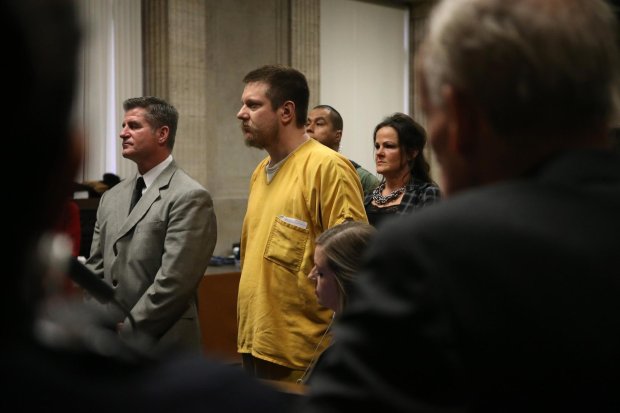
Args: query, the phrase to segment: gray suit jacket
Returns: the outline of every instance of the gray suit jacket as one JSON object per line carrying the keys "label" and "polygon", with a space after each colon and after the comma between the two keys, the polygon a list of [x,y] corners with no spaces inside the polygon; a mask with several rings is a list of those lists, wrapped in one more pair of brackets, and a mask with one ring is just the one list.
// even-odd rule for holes
{"label": "gray suit jacket", "polygon": [[[201,337],[198,318],[196,292],[214,249],[217,235],[216,219],[210,194],[197,182],[189,176],[173,161],[146,191],[128,216],[129,207],[135,179],[125,180],[106,192],[100,200],[91,248],[91,253],[86,265],[115,288],[117,300],[130,310],[138,331],[155,339],[159,347],[169,347],[199,350]],[[102,304],[87,296],[87,301],[100,308],[111,327],[124,320],[121,335],[128,335],[131,331],[131,325],[120,310],[112,304]]]}

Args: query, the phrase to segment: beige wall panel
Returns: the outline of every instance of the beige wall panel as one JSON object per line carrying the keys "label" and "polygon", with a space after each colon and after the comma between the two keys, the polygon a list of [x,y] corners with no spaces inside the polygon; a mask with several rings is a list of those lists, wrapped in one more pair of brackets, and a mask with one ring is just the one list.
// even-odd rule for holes
{"label": "beige wall panel", "polygon": [[236,115],[241,106],[241,96],[244,86],[242,79],[247,72],[264,64],[289,63],[288,48],[288,2],[281,0],[246,1],[242,0],[206,0],[206,69],[205,88],[206,106],[205,111],[206,123],[203,135],[208,143],[207,157],[209,166],[207,171],[209,188],[214,198],[219,230],[215,255],[231,255],[232,242],[239,242],[242,223],[246,208],[250,176],[257,164],[268,154],[264,151],[246,147]]}

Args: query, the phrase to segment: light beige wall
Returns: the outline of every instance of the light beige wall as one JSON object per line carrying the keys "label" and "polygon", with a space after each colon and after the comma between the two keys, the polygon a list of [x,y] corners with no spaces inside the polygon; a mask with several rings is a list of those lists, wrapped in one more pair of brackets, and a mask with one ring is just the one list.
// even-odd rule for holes
{"label": "light beige wall", "polygon": [[376,173],[372,137],[374,127],[386,116],[396,112],[409,113],[409,61],[408,20],[408,9],[404,7],[394,7],[351,0],[321,0],[321,45],[320,49],[321,63],[321,103],[332,105],[341,113],[344,123],[340,152],[373,173]]}
{"label": "light beige wall", "polygon": [[[335,106],[344,117],[344,129],[340,152],[359,163],[371,172],[376,173],[372,143],[372,133],[376,124],[384,117],[396,111],[409,112],[421,125],[426,126],[426,120],[419,108],[419,97],[416,90],[415,65],[415,52],[424,34],[429,13],[436,0],[418,0],[407,5],[403,2],[343,0],[321,0],[321,75],[320,80],[321,102]],[[424,153],[431,166],[431,175],[435,180],[438,176],[437,164],[428,145]],[[403,20],[408,15],[408,21]]]}

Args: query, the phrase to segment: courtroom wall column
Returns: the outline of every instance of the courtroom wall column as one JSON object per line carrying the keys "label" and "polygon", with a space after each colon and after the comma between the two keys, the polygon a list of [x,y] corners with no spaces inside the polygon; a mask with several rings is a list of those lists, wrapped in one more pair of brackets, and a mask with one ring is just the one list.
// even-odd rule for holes
{"label": "courtroom wall column", "polygon": [[310,108],[321,103],[320,98],[320,0],[291,0],[291,65],[305,74],[310,88]]}

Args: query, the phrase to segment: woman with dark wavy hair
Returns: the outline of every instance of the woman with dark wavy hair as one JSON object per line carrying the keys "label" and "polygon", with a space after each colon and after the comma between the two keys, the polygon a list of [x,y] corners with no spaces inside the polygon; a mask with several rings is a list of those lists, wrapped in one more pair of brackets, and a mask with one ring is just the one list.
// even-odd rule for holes
{"label": "woman with dark wavy hair", "polygon": [[424,148],[427,140],[425,129],[411,117],[403,113],[395,113],[386,118],[375,127],[373,138],[374,142],[376,168],[377,172],[383,176],[381,183],[372,193],[365,198],[365,209],[370,223],[375,226],[379,225],[386,217],[409,213],[419,208],[431,204],[440,198],[440,191],[438,186],[431,178],[429,173],[430,167],[424,156]]}

